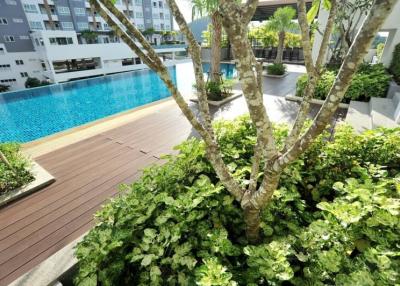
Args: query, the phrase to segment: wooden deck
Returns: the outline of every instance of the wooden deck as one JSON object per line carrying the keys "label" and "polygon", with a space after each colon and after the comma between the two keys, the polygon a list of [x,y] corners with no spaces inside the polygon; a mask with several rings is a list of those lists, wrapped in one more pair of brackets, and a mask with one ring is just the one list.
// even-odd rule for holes
{"label": "wooden deck", "polygon": [[157,162],[160,155],[170,152],[172,147],[188,137],[192,132],[191,127],[176,108],[163,110],[159,113],[150,115],[121,127],[95,136],[37,158],[37,162],[58,179],[54,184],[36,193],[0,209],[0,285],[7,285],[14,280],[88,230],[93,224],[93,213],[109,198],[117,193],[117,185],[134,181],[139,175],[142,168],[150,164]]}

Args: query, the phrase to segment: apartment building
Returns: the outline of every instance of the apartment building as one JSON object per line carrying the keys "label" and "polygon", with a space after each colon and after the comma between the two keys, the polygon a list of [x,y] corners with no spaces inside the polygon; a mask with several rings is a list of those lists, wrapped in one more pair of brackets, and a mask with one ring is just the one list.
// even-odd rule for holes
{"label": "apartment building", "polygon": [[[39,79],[56,83],[74,79],[136,69],[144,67],[139,58],[117,37],[104,20],[92,8],[88,0],[0,0],[0,84],[9,86],[11,90],[23,89],[27,77],[35,77]],[[117,0],[115,5],[121,11],[142,31],[148,30],[147,37],[156,47],[159,54],[181,52],[185,50],[183,46],[158,46],[162,43],[163,37],[162,32],[173,30],[172,17],[165,0]]]}

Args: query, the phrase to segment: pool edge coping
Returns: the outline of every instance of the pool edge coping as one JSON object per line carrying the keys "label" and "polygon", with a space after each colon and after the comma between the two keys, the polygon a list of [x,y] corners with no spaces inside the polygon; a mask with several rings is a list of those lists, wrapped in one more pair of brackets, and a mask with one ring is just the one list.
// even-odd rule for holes
{"label": "pool edge coping", "polygon": [[128,123],[141,118],[169,104],[174,103],[174,101],[171,96],[131,109],[127,110],[102,118],[89,122],[85,124],[62,131],[22,144],[23,153],[34,159],[43,155],[83,140],[124,125]]}

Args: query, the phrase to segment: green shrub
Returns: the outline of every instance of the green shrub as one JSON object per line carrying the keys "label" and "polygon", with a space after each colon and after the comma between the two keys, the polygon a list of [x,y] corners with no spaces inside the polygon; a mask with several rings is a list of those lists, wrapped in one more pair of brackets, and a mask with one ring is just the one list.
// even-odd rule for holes
{"label": "green shrub", "polygon": [[[279,187],[270,205],[261,213],[263,240],[259,245],[247,245],[241,208],[222,186],[206,158],[203,142],[191,138],[178,146],[179,154],[175,156],[167,156],[165,165],[148,167],[137,182],[121,187],[121,195],[111,200],[97,215],[97,224],[77,247],[78,272],[74,282],[78,285],[348,285],[394,285],[400,282],[398,271],[400,264],[399,253],[400,237],[399,205],[400,187],[400,129],[380,129],[367,132],[361,135],[355,134],[350,127],[345,125],[337,127],[334,141],[326,141],[330,134],[322,134],[306,153],[283,172]],[[215,124],[217,139],[221,146],[225,161],[234,175],[243,185],[248,184],[253,148],[256,138],[256,131],[247,115],[233,121],[220,121]],[[274,130],[278,146],[282,146],[288,131],[287,126],[275,126]]]}
{"label": "green shrub", "polygon": [[25,83],[25,87],[28,88],[38,87],[43,86],[49,85],[50,83],[45,81],[41,81],[38,79],[34,77],[28,77]]}
{"label": "green shrub", "polygon": [[285,74],[287,69],[286,65],[285,65],[281,63],[277,64],[278,63],[274,63],[272,64],[267,66],[266,69],[268,74],[273,75],[283,75]]}
{"label": "green shrub", "polygon": [[[351,84],[344,97],[343,102],[348,103],[352,100],[363,101],[368,101],[372,97],[386,97],[387,91],[391,77],[386,71],[384,66],[381,64],[372,65],[368,64],[362,64],[359,68],[352,81]],[[336,70],[325,70],[317,84],[314,98],[321,99],[325,99],[335,79],[337,72]],[[307,83],[307,75],[303,75],[298,78],[296,86],[296,95],[301,97]]]}
{"label": "green shrub", "polygon": [[395,47],[392,58],[391,64],[389,68],[390,73],[393,75],[395,80],[400,84],[400,43],[398,43]]}
{"label": "green shrub", "polygon": [[11,168],[4,162],[0,159],[0,195],[7,192],[15,189],[32,181],[33,177],[29,170],[30,165],[28,161],[20,152],[20,146],[15,143],[4,143],[0,145],[0,152],[2,152],[11,166]]}

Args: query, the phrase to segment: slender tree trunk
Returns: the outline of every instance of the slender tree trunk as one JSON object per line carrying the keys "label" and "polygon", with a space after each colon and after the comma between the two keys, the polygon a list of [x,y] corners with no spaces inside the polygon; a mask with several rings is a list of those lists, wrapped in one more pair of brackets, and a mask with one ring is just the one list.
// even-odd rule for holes
{"label": "slender tree trunk", "polygon": [[222,30],[221,16],[220,16],[218,12],[214,12],[211,17],[213,29],[214,29],[212,37],[211,50],[211,66],[210,73],[211,81],[218,82],[220,81],[220,72],[221,52]]}
{"label": "slender tree trunk", "polygon": [[260,225],[261,221],[260,214],[260,210],[255,208],[246,208],[248,209],[244,209],[244,219],[246,226],[246,236],[250,244],[255,244],[260,241]]}
{"label": "slender tree trunk", "polygon": [[274,63],[279,64],[283,63],[282,62],[283,54],[284,44],[285,36],[285,32],[282,31],[278,33],[278,45],[277,56]]}
{"label": "slender tree trunk", "polygon": [[44,0],[44,5],[49,21],[49,25],[50,23],[51,30],[55,30],[55,24],[52,18],[51,10],[49,4],[47,0]]}
{"label": "slender tree trunk", "polygon": [[94,6],[91,4],[90,3],[90,8],[92,17],[93,25],[93,31],[96,31],[97,29],[96,17],[95,10]]}

